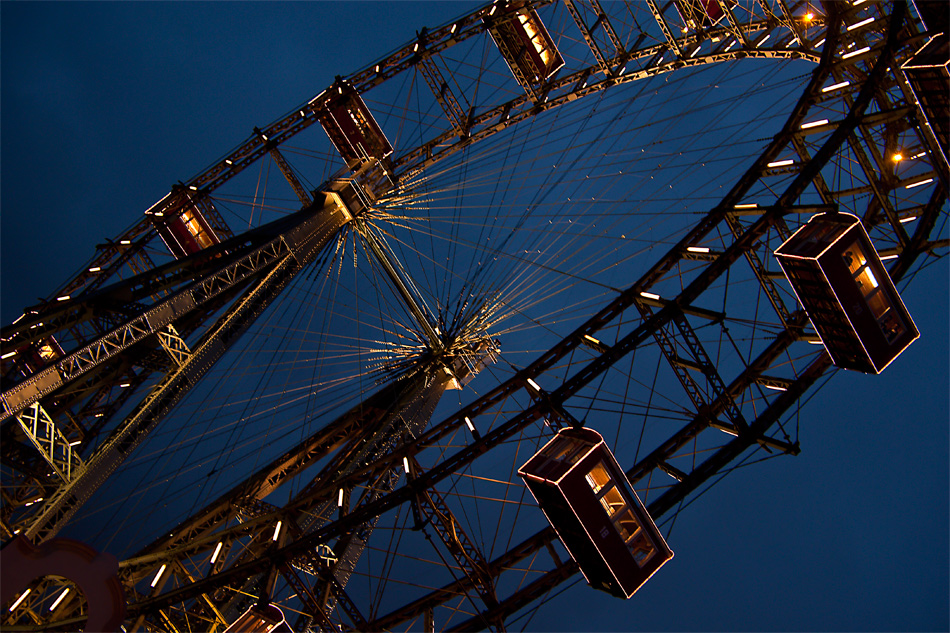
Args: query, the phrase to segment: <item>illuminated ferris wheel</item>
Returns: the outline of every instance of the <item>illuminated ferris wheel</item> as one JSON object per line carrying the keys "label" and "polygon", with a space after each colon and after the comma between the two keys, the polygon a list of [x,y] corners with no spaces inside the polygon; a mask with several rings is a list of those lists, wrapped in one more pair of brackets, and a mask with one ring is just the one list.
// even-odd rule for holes
{"label": "illuminated ferris wheel", "polygon": [[32,630],[351,630],[523,628],[571,577],[623,598],[631,595],[673,555],[663,523],[729,467],[797,453],[800,400],[833,366],[877,374],[919,335],[898,289],[946,245],[947,105],[946,30],[939,17],[898,2],[827,3],[702,0],[618,3],[565,0],[485,4],[343,78],[252,136],[150,207],[125,233],[105,243],[77,276],[2,331],[4,625]]}

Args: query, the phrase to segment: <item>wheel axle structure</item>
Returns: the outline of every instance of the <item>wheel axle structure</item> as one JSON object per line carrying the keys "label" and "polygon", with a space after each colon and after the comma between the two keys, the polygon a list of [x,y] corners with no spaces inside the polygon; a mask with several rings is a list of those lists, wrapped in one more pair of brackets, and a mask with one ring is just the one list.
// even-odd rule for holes
{"label": "wheel axle structure", "polygon": [[[823,3],[775,0],[497,1],[437,28],[421,29],[408,44],[332,84],[170,191],[122,234],[101,244],[78,274],[2,330],[2,532],[5,542],[54,551],[72,538],[117,559],[110,579],[123,593],[122,631],[223,631],[254,609],[277,607],[292,630],[524,629],[580,571],[516,474],[521,466],[564,427],[590,426],[607,441],[650,514],[677,550],[672,526],[680,511],[735,468],[802,452],[798,434],[810,394],[838,373],[773,252],[815,214],[842,211],[858,216],[899,290],[946,253],[948,168],[945,118],[946,66],[921,64],[917,53],[948,35],[938,4],[871,0]],[[4,589],[4,630],[78,630],[94,610],[76,579],[63,572]]]}

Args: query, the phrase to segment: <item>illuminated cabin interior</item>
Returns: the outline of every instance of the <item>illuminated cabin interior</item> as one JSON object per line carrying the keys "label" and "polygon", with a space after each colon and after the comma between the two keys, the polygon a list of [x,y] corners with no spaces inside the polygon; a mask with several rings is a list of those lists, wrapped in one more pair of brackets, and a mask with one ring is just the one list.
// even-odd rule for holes
{"label": "illuminated cabin interior", "polygon": [[725,15],[722,8],[717,0],[676,0],[675,5],[684,23],[690,28],[707,27],[714,25]]}
{"label": "illuminated cabin interior", "polygon": [[283,612],[277,606],[270,604],[265,605],[255,604],[226,629],[223,633],[294,633],[286,621]]}
{"label": "illuminated cabin interior", "polygon": [[945,32],[933,37],[901,67],[910,84],[926,123],[931,127],[943,153],[945,162],[950,156],[948,145],[950,141],[950,81],[950,39]]}
{"label": "illuminated cabin interior", "polygon": [[508,5],[493,12],[486,20],[491,35],[498,48],[518,82],[530,93],[542,84],[564,65],[564,61],[549,33],[535,10],[513,5]]}
{"label": "illuminated cabin interior", "polygon": [[[24,376],[32,375],[63,356],[64,352],[54,337],[51,336],[45,339],[19,347],[4,363],[4,377],[10,377],[9,370]],[[12,367],[6,364],[12,362]]]}
{"label": "illuminated cabin interior", "polygon": [[591,429],[570,428],[562,430],[518,471],[554,529],[591,586],[621,598],[629,598],[664,564],[674,556],[672,552],[600,435]]}
{"label": "illuminated cabin interior", "polygon": [[186,204],[169,215],[151,215],[160,236],[172,254],[177,258],[182,258],[219,243],[220,239],[210,225],[205,215],[190,195],[184,194]]}
{"label": "illuminated cabin interior", "polygon": [[321,109],[316,112],[319,120],[331,141],[350,169],[357,169],[366,161],[382,159],[390,155],[393,149],[383,132],[368,109],[358,92],[347,83],[340,83],[331,88],[332,94]]}
{"label": "illuminated cabin interior", "polygon": [[852,214],[832,212],[816,215],[775,251],[776,257],[835,365],[839,367],[875,374],[879,373],[918,337],[919,333],[860,220]]}

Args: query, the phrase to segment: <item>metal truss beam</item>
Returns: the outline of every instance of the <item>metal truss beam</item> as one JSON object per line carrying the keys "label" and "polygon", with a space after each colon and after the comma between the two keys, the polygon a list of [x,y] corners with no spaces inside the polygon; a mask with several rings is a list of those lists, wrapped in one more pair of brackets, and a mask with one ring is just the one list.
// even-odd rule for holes
{"label": "metal truss beam", "polygon": [[82,461],[77,453],[73,451],[72,445],[62,433],[49,415],[39,403],[34,403],[29,407],[20,413],[16,417],[21,428],[35,447],[60,479],[67,483],[71,481],[75,472],[82,468]]}
{"label": "metal truss beam", "polygon": [[[433,487],[432,488],[421,493],[417,498],[418,502],[417,506],[428,524],[432,525],[442,542],[452,555],[459,567],[472,581],[474,588],[484,602],[490,609],[498,605],[491,573],[480,551],[472,542],[442,497]],[[416,460],[412,458],[411,462],[413,471],[421,473],[422,469]],[[486,621],[482,626],[499,623],[496,621]]]}
{"label": "metal truss beam", "polygon": [[[433,57],[423,50],[420,54],[418,66],[423,77],[456,133],[460,137],[467,135],[468,127],[468,114],[470,107],[462,95],[462,103],[457,97],[438,66],[437,59]],[[425,42],[421,41],[419,46],[425,46]]]}
{"label": "metal truss beam", "polygon": [[268,152],[297,196],[303,208],[307,208],[311,206],[313,201],[310,195],[302,185],[290,165],[286,160],[276,145],[268,142],[269,150]]}
{"label": "metal truss beam", "polygon": [[588,0],[597,16],[597,19],[593,27],[587,25],[586,21],[576,5],[576,0],[563,0],[565,6],[585,39],[601,70],[606,75],[612,75],[613,68],[594,37],[593,30],[601,25],[614,48],[610,56],[611,61],[624,57],[625,50],[608,17],[597,0]]}
{"label": "metal truss beam", "polygon": [[[40,542],[54,535],[101,483],[145,437],[237,338],[278,295],[289,280],[310,261],[346,221],[342,213],[335,209],[327,214],[322,211],[307,215],[303,221],[272,244],[268,253],[255,252],[261,261],[243,260],[225,268],[221,274],[198,283],[187,298],[196,305],[221,292],[229,285],[253,272],[261,270],[260,264],[266,261],[270,266],[266,273],[209,331],[188,359],[161,380],[131,414],[96,451],[72,481],[61,487],[53,497],[44,504],[42,512],[26,533],[35,542]],[[169,323],[176,314],[177,304],[163,304],[150,314]]]}

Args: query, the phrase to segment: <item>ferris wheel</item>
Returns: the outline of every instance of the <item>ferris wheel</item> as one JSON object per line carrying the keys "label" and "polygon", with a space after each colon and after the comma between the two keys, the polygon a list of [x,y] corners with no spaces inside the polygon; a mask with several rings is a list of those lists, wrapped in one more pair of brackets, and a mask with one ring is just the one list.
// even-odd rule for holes
{"label": "ferris wheel", "polygon": [[[854,217],[886,271],[863,266],[899,288],[946,249],[946,133],[927,55],[938,27],[900,2],[810,3],[693,1],[618,3],[568,0],[483,4],[329,86],[171,190],[122,234],[104,244],[74,278],[3,330],[3,531],[30,556],[68,556],[56,546],[81,535],[90,561],[101,551],[119,557],[104,599],[64,572],[49,572],[4,596],[6,625],[72,631],[108,607],[111,630],[224,630],[234,626],[327,630],[524,628],[565,582],[591,576],[519,477],[519,470],[563,429],[597,430],[655,522],[668,534],[677,513],[730,469],[796,453],[804,395],[824,382],[834,364],[877,374],[892,360],[858,362],[775,255],[817,217]],[[868,346],[860,328],[847,340]]]}

